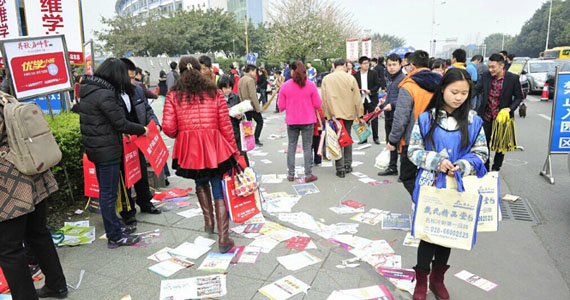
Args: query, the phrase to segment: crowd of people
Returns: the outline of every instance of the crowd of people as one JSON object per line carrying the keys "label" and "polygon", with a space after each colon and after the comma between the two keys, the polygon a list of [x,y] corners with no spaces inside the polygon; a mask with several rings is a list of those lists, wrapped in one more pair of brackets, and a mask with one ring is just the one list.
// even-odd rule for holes
{"label": "crowd of people", "polygon": [[[287,157],[288,181],[295,181],[295,155],[300,135],[302,139],[305,183],[317,180],[312,167],[320,164],[325,157],[321,142],[328,121],[335,121],[350,134],[354,123],[371,126],[373,143],[381,144],[377,118],[367,119],[366,115],[383,112],[386,148],[390,151],[390,163],[378,176],[398,175],[412,202],[416,204],[420,185],[434,185],[439,176],[453,176],[455,172],[480,175],[492,170],[499,171],[505,155],[496,152],[491,166],[488,146],[493,122],[500,111],[505,110],[512,116],[523,98],[517,75],[507,72],[505,57],[499,53],[491,55],[486,66],[482,56],[476,55],[467,63],[465,50],[457,49],[449,61],[429,57],[427,52],[418,50],[401,57],[395,54],[380,58],[359,57],[357,69],[353,63],[341,58],[332,62],[332,71],[323,78],[320,93],[317,84],[317,71],[312,65],[298,60],[284,66],[284,70],[275,72],[276,97],[275,112],[284,112],[288,138]],[[198,199],[204,218],[204,231],[212,235],[217,225],[220,252],[228,252],[235,244],[229,236],[229,217],[222,191],[222,177],[243,159],[249,163],[240,135],[240,123],[247,119],[255,122],[255,144],[262,148],[263,110],[268,101],[267,88],[269,75],[265,69],[245,64],[242,75],[234,66],[224,75],[220,75],[209,56],[182,56],[178,62],[172,62],[168,73],[160,71],[157,93],[151,92],[143,79],[148,76],[127,58],[109,58],[99,65],[93,76],[80,76],[77,94],[82,140],[88,158],[95,164],[100,190],[99,202],[109,249],[138,243],[135,203],[142,213],[160,214],[150,201],[154,197],[149,187],[144,155],[139,153],[142,178],[134,186],[136,198],[127,192],[131,209],[122,211],[119,218],[116,213],[117,196],[123,170],[123,139],[130,143],[131,137],[148,135],[148,124],[153,120],[165,135],[175,140],[171,166],[178,176],[194,180]],[[0,232],[9,233],[0,235],[0,265],[12,290],[12,299],[35,299],[39,297],[66,297],[67,289],[61,266],[46,226],[45,198],[58,188],[50,171],[34,176],[8,173],[19,172],[0,156],[0,175],[17,176],[21,179],[16,187],[24,195],[25,209],[0,213]],[[451,249],[421,240],[417,253],[415,299],[425,299],[428,286],[439,299],[450,299],[444,281]],[[36,292],[29,274],[26,251],[33,253],[46,277],[45,286]],[[343,178],[352,171],[352,145],[345,145],[335,163],[336,176]],[[161,124],[149,103],[148,98],[163,98],[164,111]],[[247,99],[251,104],[251,111],[230,116],[229,110]],[[0,192],[0,204],[13,201],[12,193]]]}

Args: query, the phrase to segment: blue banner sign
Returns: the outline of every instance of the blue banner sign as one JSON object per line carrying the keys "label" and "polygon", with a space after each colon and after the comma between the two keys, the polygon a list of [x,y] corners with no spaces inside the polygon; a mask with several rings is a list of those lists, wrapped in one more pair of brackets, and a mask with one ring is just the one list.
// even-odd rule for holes
{"label": "blue banner sign", "polygon": [[44,114],[49,115],[49,109],[46,98],[49,98],[53,114],[56,115],[60,114],[62,111],[62,103],[61,96],[60,92],[55,94],[50,94],[50,95],[26,100],[20,102],[26,103],[31,102],[35,102],[39,105],[42,110]]}
{"label": "blue banner sign", "polygon": [[570,152],[570,73],[559,73],[557,80],[555,104],[552,123],[552,136],[551,153],[566,153]]}

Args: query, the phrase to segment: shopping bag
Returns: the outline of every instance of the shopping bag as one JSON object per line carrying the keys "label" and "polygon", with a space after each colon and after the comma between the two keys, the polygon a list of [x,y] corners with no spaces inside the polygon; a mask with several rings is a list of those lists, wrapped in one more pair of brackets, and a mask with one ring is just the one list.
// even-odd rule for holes
{"label": "shopping bag", "polygon": [[142,178],[141,168],[140,163],[138,146],[136,144],[133,139],[137,139],[134,135],[129,143],[127,138],[123,138],[124,159],[125,181],[126,189],[131,187]]}
{"label": "shopping bag", "polygon": [[2,294],[8,291],[9,289],[9,287],[4,275],[1,266],[0,268],[0,294]]}
{"label": "shopping bag", "polygon": [[374,166],[382,170],[386,169],[389,165],[390,161],[390,152],[388,149],[384,148],[378,156],[376,157]]}
{"label": "shopping bag", "polygon": [[96,168],[94,163],[90,161],[85,153],[83,155],[83,163],[84,185],[84,195],[88,197],[99,198],[99,186],[96,173]]}
{"label": "shopping bag", "polygon": [[341,148],[352,145],[353,143],[353,141],[348,130],[347,129],[343,121],[342,121],[338,123],[342,124],[341,125],[341,131],[338,140],[338,142]]}
{"label": "shopping bag", "polygon": [[359,140],[359,142],[363,142],[367,140],[372,133],[369,127],[368,127],[365,122],[364,124],[357,123],[352,126],[352,127],[356,133]]}
{"label": "shopping bag", "polygon": [[341,148],[338,141],[338,136],[340,133],[340,125],[338,121],[329,120],[326,124],[326,157],[330,160],[338,160],[342,157],[342,153]]}
{"label": "shopping bag", "polygon": [[251,167],[242,168],[244,167],[238,164],[238,166],[233,170],[235,170],[232,174],[234,180],[235,190],[236,195],[241,196],[239,197],[244,197],[248,196],[252,194],[258,189],[259,185],[256,178],[256,174]]}
{"label": "shopping bag", "polygon": [[168,150],[162,138],[154,120],[152,120],[147,126],[149,132],[147,136],[139,136],[135,141],[135,142],[150,164],[158,177],[160,174],[163,170],[168,158],[169,154]]}
{"label": "shopping bag", "polygon": [[[480,178],[476,176],[467,176],[463,177],[463,184],[466,192],[477,193],[481,196],[481,207],[478,219],[477,228],[477,232],[493,232],[498,231],[499,221],[501,221],[500,206],[500,189],[499,172],[488,172],[484,177]],[[452,177],[448,177],[447,184],[447,188],[452,189],[457,187],[456,182]]]}
{"label": "shopping bag", "polygon": [[245,121],[240,123],[240,134],[241,144],[244,152],[252,151],[255,147],[255,138],[254,136],[252,122],[250,121]]}
{"label": "shopping bag", "polygon": [[[471,250],[476,241],[477,226],[477,222],[481,205],[481,198],[478,193],[465,192],[461,176],[459,172],[455,172],[455,178],[457,181],[457,189],[445,188],[438,188],[431,186],[421,186],[418,198],[414,212],[414,216],[412,228],[412,235],[416,238],[435,244],[450,248],[467,250]],[[446,174],[439,172],[437,181],[443,180],[443,186],[445,186],[445,178]]]}
{"label": "shopping bag", "polygon": [[257,190],[253,193],[244,197],[237,195],[234,182],[234,177],[228,174],[223,178],[222,182],[223,194],[231,221],[235,223],[241,223],[245,222],[260,212],[259,205],[260,201],[259,190]]}
{"label": "shopping bag", "polygon": [[323,131],[321,134],[320,139],[317,150],[317,154],[318,156],[322,156],[324,144],[325,144],[326,132],[327,131]]}

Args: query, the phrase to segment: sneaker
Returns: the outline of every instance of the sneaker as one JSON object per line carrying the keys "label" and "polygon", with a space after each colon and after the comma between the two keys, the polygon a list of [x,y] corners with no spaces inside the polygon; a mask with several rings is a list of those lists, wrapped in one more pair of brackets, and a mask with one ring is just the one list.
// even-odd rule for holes
{"label": "sneaker", "polygon": [[310,182],[315,181],[319,178],[315,175],[312,175],[308,177],[305,177],[305,183],[309,183]]}
{"label": "sneaker", "polygon": [[68,290],[69,289],[65,288],[58,290],[53,290],[44,285],[41,289],[37,289],[36,292],[39,298],[52,298],[63,299],[67,298]]}
{"label": "sneaker", "polygon": [[127,235],[129,235],[135,232],[137,228],[136,229],[136,225],[126,225],[123,227],[121,227],[121,233]]}
{"label": "sneaker", "polygon": [[121,246],[130,246],[135,244],[139,242],[140,241],[140,237],[135,235],[129,235],[123,234],[121,238],[115,241],[109,240],[108,241],[108,247],[109,249],[113,249],[117,248]]}

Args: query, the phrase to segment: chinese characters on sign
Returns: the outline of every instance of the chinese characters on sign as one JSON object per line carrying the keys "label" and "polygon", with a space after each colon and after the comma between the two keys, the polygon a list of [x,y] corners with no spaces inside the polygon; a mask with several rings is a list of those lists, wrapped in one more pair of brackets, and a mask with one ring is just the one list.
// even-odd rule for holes
{"label": "chinese characters on sign", "polygon": [[555,152],[559,153],[570,152],[570,74],[558,74],[557,89],[555,102],[556,104],[553,119],[552,137],[551,152]]}
{"label": "chinese characters on sign", "polygon": [[347,60],[351,61],[355,61],[358,60],[358,39],[350,39],[346,41],[346,48],[347,56]]}
{"label": "chinese characters on sign", "polygon": [[83,64],[83,36],[81,30],[82,26],[81,22],[80,7],[80,2],[75,0],[23,0],[29,36],[50,36],[60,34],[64,35],[68,50],[69,59],[72,64]]}
{"label": "chinese characters on sign", "polygon": [[14,0],[0,0],[0,38],[5,38],[14,37],[19,35],[19,31],[17,17],[17,12]]}
{"label": "chinese characters on sign", "polygon": [[366,38],[362,40],[362,55],[371,58],[372,56],[372,43],[370,38]]}
{"label": "chinese characters on sign", "polygon": [[71,89],[68,61],[65,56],[66,51],[62,35],[58,36],[41,38],[24,38],[17,40],[5,41],[2,45],[8,67],[12,76],[12,83],[14,88],[15,96],[19,99],[26,99],[34,97],[47,95],[66,90]]}

